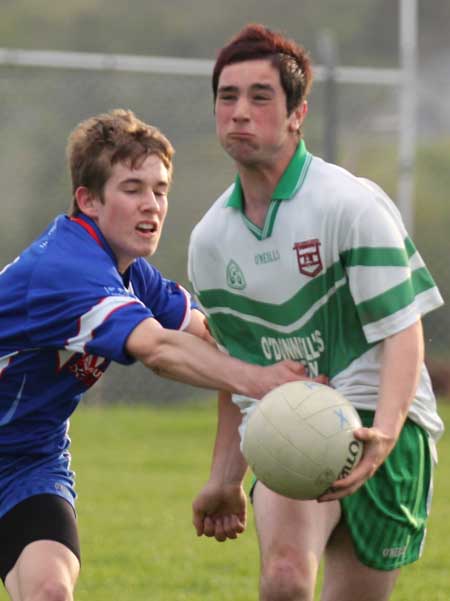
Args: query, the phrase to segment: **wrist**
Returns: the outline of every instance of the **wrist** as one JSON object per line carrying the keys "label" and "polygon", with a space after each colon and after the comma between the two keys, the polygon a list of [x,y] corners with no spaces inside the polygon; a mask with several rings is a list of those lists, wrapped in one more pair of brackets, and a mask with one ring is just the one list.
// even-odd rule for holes
{"label": "wrist", "polygon": [[[246,464],[239,462],[239,465],[236,465],[234,469],[227,472],[223,470],[221,471],[212,469],[208,482],[213,486],[217,486],[221,487],[225,486],[238,487],[242,486],[247,469]],[[237,471],[236,467],[240,468]]]}
{"label": "wrist", "polygon": [[253,399],[261,399],[268,390],[268,386],[264,384],[266,373],[265,367],[254,365],[249,366],[247,365],[243,371],[243,379],[242,386],[239,393]]}
{"label": "wrist", "polygon": [[242,490],[243,486],[243,480],[233,480],[213,479],[209,479],[206,485],[206,488],[216,491],[225,489],[229,491],[238,491]]}

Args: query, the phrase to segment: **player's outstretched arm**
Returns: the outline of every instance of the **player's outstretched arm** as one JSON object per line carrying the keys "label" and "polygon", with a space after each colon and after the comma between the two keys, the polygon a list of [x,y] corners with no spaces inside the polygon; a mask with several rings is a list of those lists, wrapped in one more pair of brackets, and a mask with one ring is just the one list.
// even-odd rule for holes
{"label": "player's outstretched arm", "polygon": [[320,501],[327,501],[341,498],[353,493],[367,480],[373,475],[391,452],[400,434],[411,403],[415,395],[424,358],[424,349],[422,325],[420,320],[411,326],[384,340],[383,345],[383,354],[380,378],[380,389],[373,427],[369,428],[361,428],[355,431],[355,436],[364,442],[364,451],[362,459],[350,475],[344,479],[336,481],[332,486],[333,492],[327,493],[321,497]]}
{"label": "player's outstretched arm", "polygon": [[232,402],[230,393],[220,392],[218,400],[218,423],[210,476],[209,480],[193,502],[193,523],[198,536],[204,535],[210,537],[215,537],[220,543],[228,538],[233,539],[245,530],[247,519],[247,507],[246,496],[242,486],[242,482],[247,469],[247,464],[240,450],[240,438],[238,429],[241,421],[241,413],[238,407]]}
{"label": "player's outstretched arm", "polygon": [[128,338],[126,345],[127,352],[160,376],[172,379],[196,386],[237,393],[258,399],[275,387],[285,382],[304,378],[304,368],[300,363],[293,361],[285,361],[266,367],[248,364],[224,354],[197,336],[188,333],[165,329],[153,318],[148,318],[140,323],[132,332]]}

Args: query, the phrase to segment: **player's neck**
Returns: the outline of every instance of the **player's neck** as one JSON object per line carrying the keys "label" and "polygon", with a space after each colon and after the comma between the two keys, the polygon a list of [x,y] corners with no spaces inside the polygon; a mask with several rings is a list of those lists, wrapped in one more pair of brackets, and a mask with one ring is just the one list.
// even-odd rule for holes
{"label": "player's neck", "polygon": [[272,196],[278,181],[275,177],[271,177],[272,174],[264,170],[253,171],[245,170],[245,172],[239,170],[244,200],[244,211],[247,217],[256,225],[262,229]]}
{"label": "player's neck", "polygon": [[256,225],[261,228],[264,226],[265,218],[271,202],[273,194],[278,184],[292,157],[292,153],[286,153],[284,157],[279,157],[271,163],[262,163],[258,165],[246,166],[239,163],[238,170],[244,198],[244,210],[247,217]]}

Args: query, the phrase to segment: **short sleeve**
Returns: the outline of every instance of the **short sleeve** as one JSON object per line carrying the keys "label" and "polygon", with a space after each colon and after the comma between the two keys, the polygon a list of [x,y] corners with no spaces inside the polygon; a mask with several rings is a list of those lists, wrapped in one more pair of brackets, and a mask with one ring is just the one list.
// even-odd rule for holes
{"label": "short sleeve", "polygon": [[191,307],[193,306],[193,302],[189,293],[185,288],[176,282],[163,277],[160,271],[143,259],[137,265],[133,266],[133,271],[131,275],[131,280],[133,291],[138,298],[148,307],[157,321],[164,327],[170,329],[182,330],[186,328],[189,323]]}
{"label": "short sleeve", "polygon": [[376,342],[396,333],[411,325],[427,312],[442,304],[442,300],[434,282],[421,257],[407,234],[396,210],[389,208],[383,199],[374,199],[373,204],[359,215],[353,222],[347,234],[345,244],[341,256],[347,275],[351,294],[366,338],[369,343]]}

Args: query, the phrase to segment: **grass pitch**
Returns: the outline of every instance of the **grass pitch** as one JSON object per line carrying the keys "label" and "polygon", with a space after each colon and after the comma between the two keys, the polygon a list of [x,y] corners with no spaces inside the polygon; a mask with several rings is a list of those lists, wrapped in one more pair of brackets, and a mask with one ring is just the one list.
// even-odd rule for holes
{"label": "grass pitch", "polygon": [[[237,540],[220,544],[213,540],[197,537],[191,524],[191,501],[208,477],[211,451],[215,433],[215,402],[159,409],[136,406],[100,408],[81,406],[73,417],[71,428],[73,467],[77,474],[78,506],[82,547],[82,570],[76,593],[76,601],[108,601],[115,599],[126,601],[257,601],[258,555],[251,508],[248,531]],[[448,476],[450,468],[450,438],[447,433],[439,444],[440,461],[436,474],[433,508],[423,559],[404,569],[391,601],[448,601],[450,597],[450,485]],[[450,405],[441,403],[440,413],[450,427]]]}

